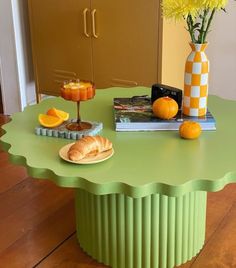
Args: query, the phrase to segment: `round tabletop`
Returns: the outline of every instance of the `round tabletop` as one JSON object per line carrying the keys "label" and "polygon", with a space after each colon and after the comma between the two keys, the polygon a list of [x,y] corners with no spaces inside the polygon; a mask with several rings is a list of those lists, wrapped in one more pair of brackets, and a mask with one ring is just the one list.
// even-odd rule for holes
{"label": "round tabletop", "polygon": [[67,139],[35,135],[35,128],[38,124],[38,113],[45,113],[49,108],[54,107],[61,109],[70,113],[70,118],[76,118],[76,103],[57,97],[49,98],[36,105],[29,106],[22,112],[12,115],[12,121],[3,126],[5,133],[1,138],[4,148],[9,151],[11,160],[15,163],[25,165],[30,175],[37,178],[43,178],[52,180],[57,184],[64,187],[78,187],[95,194],[123,193],[132,197],[141,197],[156,193],[164,194],[170,196],[178,196],[193,191],[216,191],[221,189],[228,183],[236,181],[236,101],[225,100],[215,96],[209,96],[208,106],[216,121],[216,131],[203,131],[200,137],[195,140],[189,140],[181,139],[177,131],[116,132],[114,123],[113,98],[118,97],[131,97],[135,95],[150,95],[150,88],[138,87],[132,89],[118,88],[113,88],[96,91],[96,97],[92,100],[81,103],[81,116],[83,120],[94,121],[99,121],[103,123],[103,129],[100,134],[112,141],[114,149],[114,155],[106,161],[89,165],[80,165],[67,162],[60,158],[59,151],[65,145],[74,141]]}

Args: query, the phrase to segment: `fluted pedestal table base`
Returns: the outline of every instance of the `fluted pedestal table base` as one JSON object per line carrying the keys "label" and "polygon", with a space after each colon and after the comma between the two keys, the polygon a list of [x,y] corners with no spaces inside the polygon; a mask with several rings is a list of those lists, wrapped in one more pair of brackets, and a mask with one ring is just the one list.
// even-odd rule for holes
{"label": "fluted pedestal table base", "polygon": [[132,198],[122,194],[95,195],[80,189],[76,189],[76,196],[77,238],[82,248],[91,256],[98,261],[115,268],[171,268],[186,262],[198,253],[204,244],[205,234],[206,200],[206,192],[199,191],[188,193],[179,197],[170,197],[158,194],[154,194],[141,198]]}

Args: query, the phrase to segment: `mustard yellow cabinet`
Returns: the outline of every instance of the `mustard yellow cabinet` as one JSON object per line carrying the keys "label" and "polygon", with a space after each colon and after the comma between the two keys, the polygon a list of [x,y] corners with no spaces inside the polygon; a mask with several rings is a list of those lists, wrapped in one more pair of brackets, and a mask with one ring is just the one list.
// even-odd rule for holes
{"label": "mustard yellow cabinet", "polygon": [[64,80],[76,78],[78,76],[89,80],[93,79],[92,56],[92,38],[87,38],[84,34],[84,27],[83,18],[88,15],[86,12],[86,8],[90,8],[90,2],[86,0],[29,0],[29,14],[31,33],[32,47],[36,86],[37,92],[50,95],[59,95],[59,85]]}
{"label": "mustard yellow cabinet", "polygon": [[162,56],[165,45],[162,38],[163,34],[163,25],[160,13],[160,2],[156,0],[122,0],[116,1],[102,0],[28,0],[34,66],[37,94],[41,93],[51,95],[59,95],[59,87],[63,80],[67,80],[77,78],[92,80],[95,82],[97,88],[104,88],[114,86],[134,86],[139,85],[150,86],[154,83],[161,82],[163,76],[161,72],[163,68]]}

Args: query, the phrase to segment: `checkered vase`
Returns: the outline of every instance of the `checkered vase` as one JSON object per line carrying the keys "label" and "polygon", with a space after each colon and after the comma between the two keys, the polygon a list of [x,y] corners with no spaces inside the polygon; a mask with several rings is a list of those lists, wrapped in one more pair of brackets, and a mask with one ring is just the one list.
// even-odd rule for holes
{"label": "checkered vase", "polygon": [[209,63],[206,55],[204,51],[206,50],[207,44],[196,44],[192,43],[190,44],[192,51],[188,57],[185,66],[184,88],[183,107],[183,114],[190,116],[202,116],[206,114],[207,110],[208,85]]}

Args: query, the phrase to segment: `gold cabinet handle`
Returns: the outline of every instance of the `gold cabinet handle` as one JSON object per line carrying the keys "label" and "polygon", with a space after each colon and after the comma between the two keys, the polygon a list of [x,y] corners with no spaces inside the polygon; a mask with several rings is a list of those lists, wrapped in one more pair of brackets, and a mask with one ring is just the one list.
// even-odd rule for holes
{"label": "gold cabinet handle", "polygon": [[88,32],[87,31],[87,12],[90,10],[87,8],[86,7],[83,11],[83,16],[84,30],[84,35],[89,38],[90,36]]}
{"label": "gold cabinet handle", "polygon": [[96,32],[96,26],[95,19],[97,10],[95,9],[93,9],[91,15],[92,13],[92,29],[93,37],[98,38],[98,36]]}

